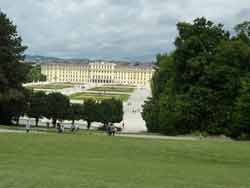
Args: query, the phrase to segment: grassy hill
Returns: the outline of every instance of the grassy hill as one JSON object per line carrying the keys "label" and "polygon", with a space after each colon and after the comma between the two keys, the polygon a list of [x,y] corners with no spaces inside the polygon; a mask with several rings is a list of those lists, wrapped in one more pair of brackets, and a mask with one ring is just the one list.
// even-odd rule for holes
{"label": "grassy hill", "polygon": [[76,188],[80,187],[91,188],[164,188],[168,187],[203,188],[213,188],[220,187],[231,188],[250,187],[250,142],[214,141],[172,141],[137,139],[104,136],[100,135],[78,134],[73,135],[45,134],[38,135],[32,134],[0,134],[0,187],[25,188],[29,188],[33,187],[40,188],[50,187],[57,188]]}

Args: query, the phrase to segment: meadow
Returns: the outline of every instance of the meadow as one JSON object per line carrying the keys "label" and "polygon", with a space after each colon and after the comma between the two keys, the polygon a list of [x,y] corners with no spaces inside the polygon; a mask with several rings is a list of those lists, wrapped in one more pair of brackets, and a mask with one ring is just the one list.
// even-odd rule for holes
{"label": "meadow", "polygon": [[116,92],[127,93],[131,93],[133,92],[135,88],[129,87],[97,87],[89,89],[89,91],[93,91],[108,92]]}
{"label": "meadow", "polygon": [[0,133],[0,187],[23,188],[29,188],[33,187],[40,188],[67,188],[71,187],[76,188],[80,187],[93,188],[164,188],[172,187],[179,188],[185,187],[186,188],[245,188],[250,187],[250,143],[246,142],[201,140],[203,141],[176,141],[109,137],[105,135],[97,135],[92,132],[69,134],[58,134],[54,133],[40,134],[34,134]]}
{"label": "meadow", "polygon": [[47,90],[56,90],[70,88],[74,87],[74,84],[68,83],[53,83],[49,84],[45,84],[35,85],[28,86],[26,87],[30,89]]}
{"label": "meadow", "polygon": [[76,93],[71,95],[70,98],[70,99],[75,100],[84,100],[89,99],[100,100],[109,99],[113,98],[122,100],[123,101],[127,101],[129,97],[129,95],[128,94],[120,93],[122,94],[108,93],[103,93],[87,92],[79,92],[81,93]]}

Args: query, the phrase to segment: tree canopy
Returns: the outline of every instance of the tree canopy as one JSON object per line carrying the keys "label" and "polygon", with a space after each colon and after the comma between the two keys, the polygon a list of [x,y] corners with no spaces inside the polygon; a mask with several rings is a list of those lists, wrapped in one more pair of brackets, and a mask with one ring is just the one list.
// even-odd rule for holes
{"label": "tree canopy", "polygon": [[[146,103],[142,114],[150,131],[159,132],[171,135],[182,134],[188,134],[196,131],[205,132],[212,134],[225,134],[231,136],[235,131],[235,127],[239,127],[242,111],[246,112],[249,107],[243,106],[239,107],[243,99],[248,101],[247,87],[250,64],[249,32],[249,23],[239,24],[236,28],[237,36],[230,36],[229,32],[224,29],[222,24],[216,24],[204,18],[198,18],[192,23],[181,22],[176,25],[179,33],[175,41],[176,50],[169,54],[158,55],[156,64],[157,68],[152,81],[151,87],[153,96]],[[243,132],[238,132],[235,136],[239,137]]]}
{"label": "tree canopy", "polygon": [[28,113],[27,113],[29,117],[35,118],[36,122],[36,126],[38,126],[38,122],[40,118],[45,117],[47,112],[48,112],[48,109],[47,96],[45,92],[39,91],[40,92],[36,92],[32,93],[31,98],[30,96],[29,104]]}
{"label": "tree canopy", "polygon": [[42,81],[46,81],[46,76],[41,73],[41,65],[35,65],[31,66],[30,64],[30,69],[27,75],[26,83],[27,82],[35,82]]}
{"label": "tree canopy", "polygon": [[27,46],[23,46],[21,37],[18,35],[16,27],[4,13],[0,11],[0,115],[0,123],[11,123],[11,119],[13,118],[13,111],[17,112],[22,102],[27,96],[27,91],[22,87],[22,83],[25,82],[27,73],[29,71],[28,67],[23,64],[22,61],[24,58],[24,52]]}
{"label": "tree canopy", "polygon": [[52,122],[55,127],[56,125],[57,120],[62,120],[66,119],[67,114],[70,104],[69,98],[66,96],[60,93],[50,93],[49,95],[48,93],[47,100],[48,110],[45,116],[49,119],[52,119]]}

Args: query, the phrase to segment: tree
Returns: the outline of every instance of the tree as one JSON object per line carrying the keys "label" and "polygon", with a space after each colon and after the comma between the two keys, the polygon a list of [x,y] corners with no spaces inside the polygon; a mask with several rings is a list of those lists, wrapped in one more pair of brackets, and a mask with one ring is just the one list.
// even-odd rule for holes
{"label": "tree", "polygon": [[98,121],[104,124],[104,128],[105,127],[110,123],[120,123],[123,119],[123,104],[121,100],[119,100],[112,98],[113,99],[108,99],[102,100],[100,104],[98,104]]}
{"label": "tree", "polygon": [[84,107],[83,118],[86,122],[87,120],[87,129],[90,129],[91,125],[91,123],[97,120],[98,119],[97,114],[97,104],[94,100],[90,99],[88,99],[84,101]]}
{"label": "tree", "polygon": [[250,21],[245,21],[235,26],[235,28],[234,28],[236,32],[237,33],[236,38],[240,39],[246,43],[246,44],[250,45]]}
{"label": "tree", "polygon": [[26,98],[26,94],[24,89],[21,84],[25,81],[28,70],[27,66],[26,66],[21,62],[24,58],[23,54],[26,48],[26,47],[22,45],[22,40],[20,36],[18,36],[17,30],[15,25],[9,20],[5,14],[0,11],[0,115],[1,113],[0,119],[0,123],[10,124],[14,114],[5,107],[10,107],[12,111],[16,111],[19,105],[24,98]]}
{"label": "tree", "polygon": [[112,123],[120,123],[123,119],[124,112],[123,111],[123,104],[122,100],[118,100],[118,99],[113,98],[110,100],[111,106],[111,111],[112,113],[110,121]]}
{"label": "tree", "polygon": [[39,119],[45,116],[48,111],[48,109],[47,96],[45,92],[41,91],[32,93],[30,98],[29,107],[28,113],[27,113],[29,117],[35,118],[35,123],[37,127],[38,125]]}
{"label": "tree", "polygon": [[41,73],[41,65],[35,65],[31,66],[30,70],[27,75],[27,79],[26,82],[35,82],[42,81],[46,81],[46,76]]}
{"label": "tree", "polygon": [[1,103],[5,106],[4,111],[11,119],[16,121],[16,125],[19,125],[19,119],[20,117],[25,115],[25,114],[28,110],[28,103],[30,95],[30,91],[24,88],[23,87],[23,91],[21,93],[19,92],[16,93],[12,92],[12,96],[13,95],[11,100],[2,100],[5,102]]}
{"label": "tree", "polygon": [[66,118],[67,119],[72,121],[72,125],[74,125],[75,121],[80,120],[82,117],[83,112],[84,114],[84,105],[82,104],[70,104],[70,105],[67,111]]}
{"label": "tree", "polygon": [[250,75],[249,73],[246,77],[241,80],[242,84],[242,87],[240,91],[240,94],[237,99],[235,108],[234,109],[233,114],[233,118],[232,127],[230,127],[230,133],[229,131],[230,136],[234,137],[235,138],[250,139],[250,115],[249,117],[250,111]]}
{"label": "tree", "polygon": [[203,18],[198,18],[192,23],[178,23],[177,26],[179,33],[175,41],[176,48],[171,54],[157,55],[156,71],[153,77],[151,86],[152,90],[152,97],[144,104],[143,117],[149,130],[171,135],[192,133],[194,131],[206,132],[212,134],[225,134],[230,135],[244,124],[239,121],[248,122],[242,118],[241,114],[247,115],[248,109],[248,99],[246,82],[250,69],[250,46],[248,41],[249,37],[249,23],[245,23],[236,27],[237,35],[231,38],[229,32],[224,30],[222,24],[216,24]]}
{"label": "tree", "polygon": [[56,126],[57,120],[61,120],[65,119],[67,112],[68,109],[70,105],[69,98],[66,96],[60,93],[49,93],[47,97],[48,109],[47,113],[45,115],[48,119],[52,119],[52,123],[54,127]]}

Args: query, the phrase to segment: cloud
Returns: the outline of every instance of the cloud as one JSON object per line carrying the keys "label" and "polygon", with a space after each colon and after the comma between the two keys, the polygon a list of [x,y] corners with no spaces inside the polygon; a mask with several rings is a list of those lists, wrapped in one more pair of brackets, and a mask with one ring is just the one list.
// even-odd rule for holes
{"label": "cloud", "polygon": [[208,0],[206,1],[194,0],[136,0],[40,0],[1,0],[0,4],[1,10],[7,14],[16,24],[25,44],[29,47],[27,53],[34,54],[65,57],[88,58],[97,58],[120,59],[126,57],[132,58],[143,57],[149,57],[153,58],[156,53],[169,51],[174,48],[173,43],[175,37],[177,33],[176,28],[176,23],[180,21],[192,21],[194,18],[204,16],[216,22],[220,22],[225,23],[226,28],[231,28],[236,24],[244,20],[250,20],[250,0],[244,0],[237,1],[233,0]]}

